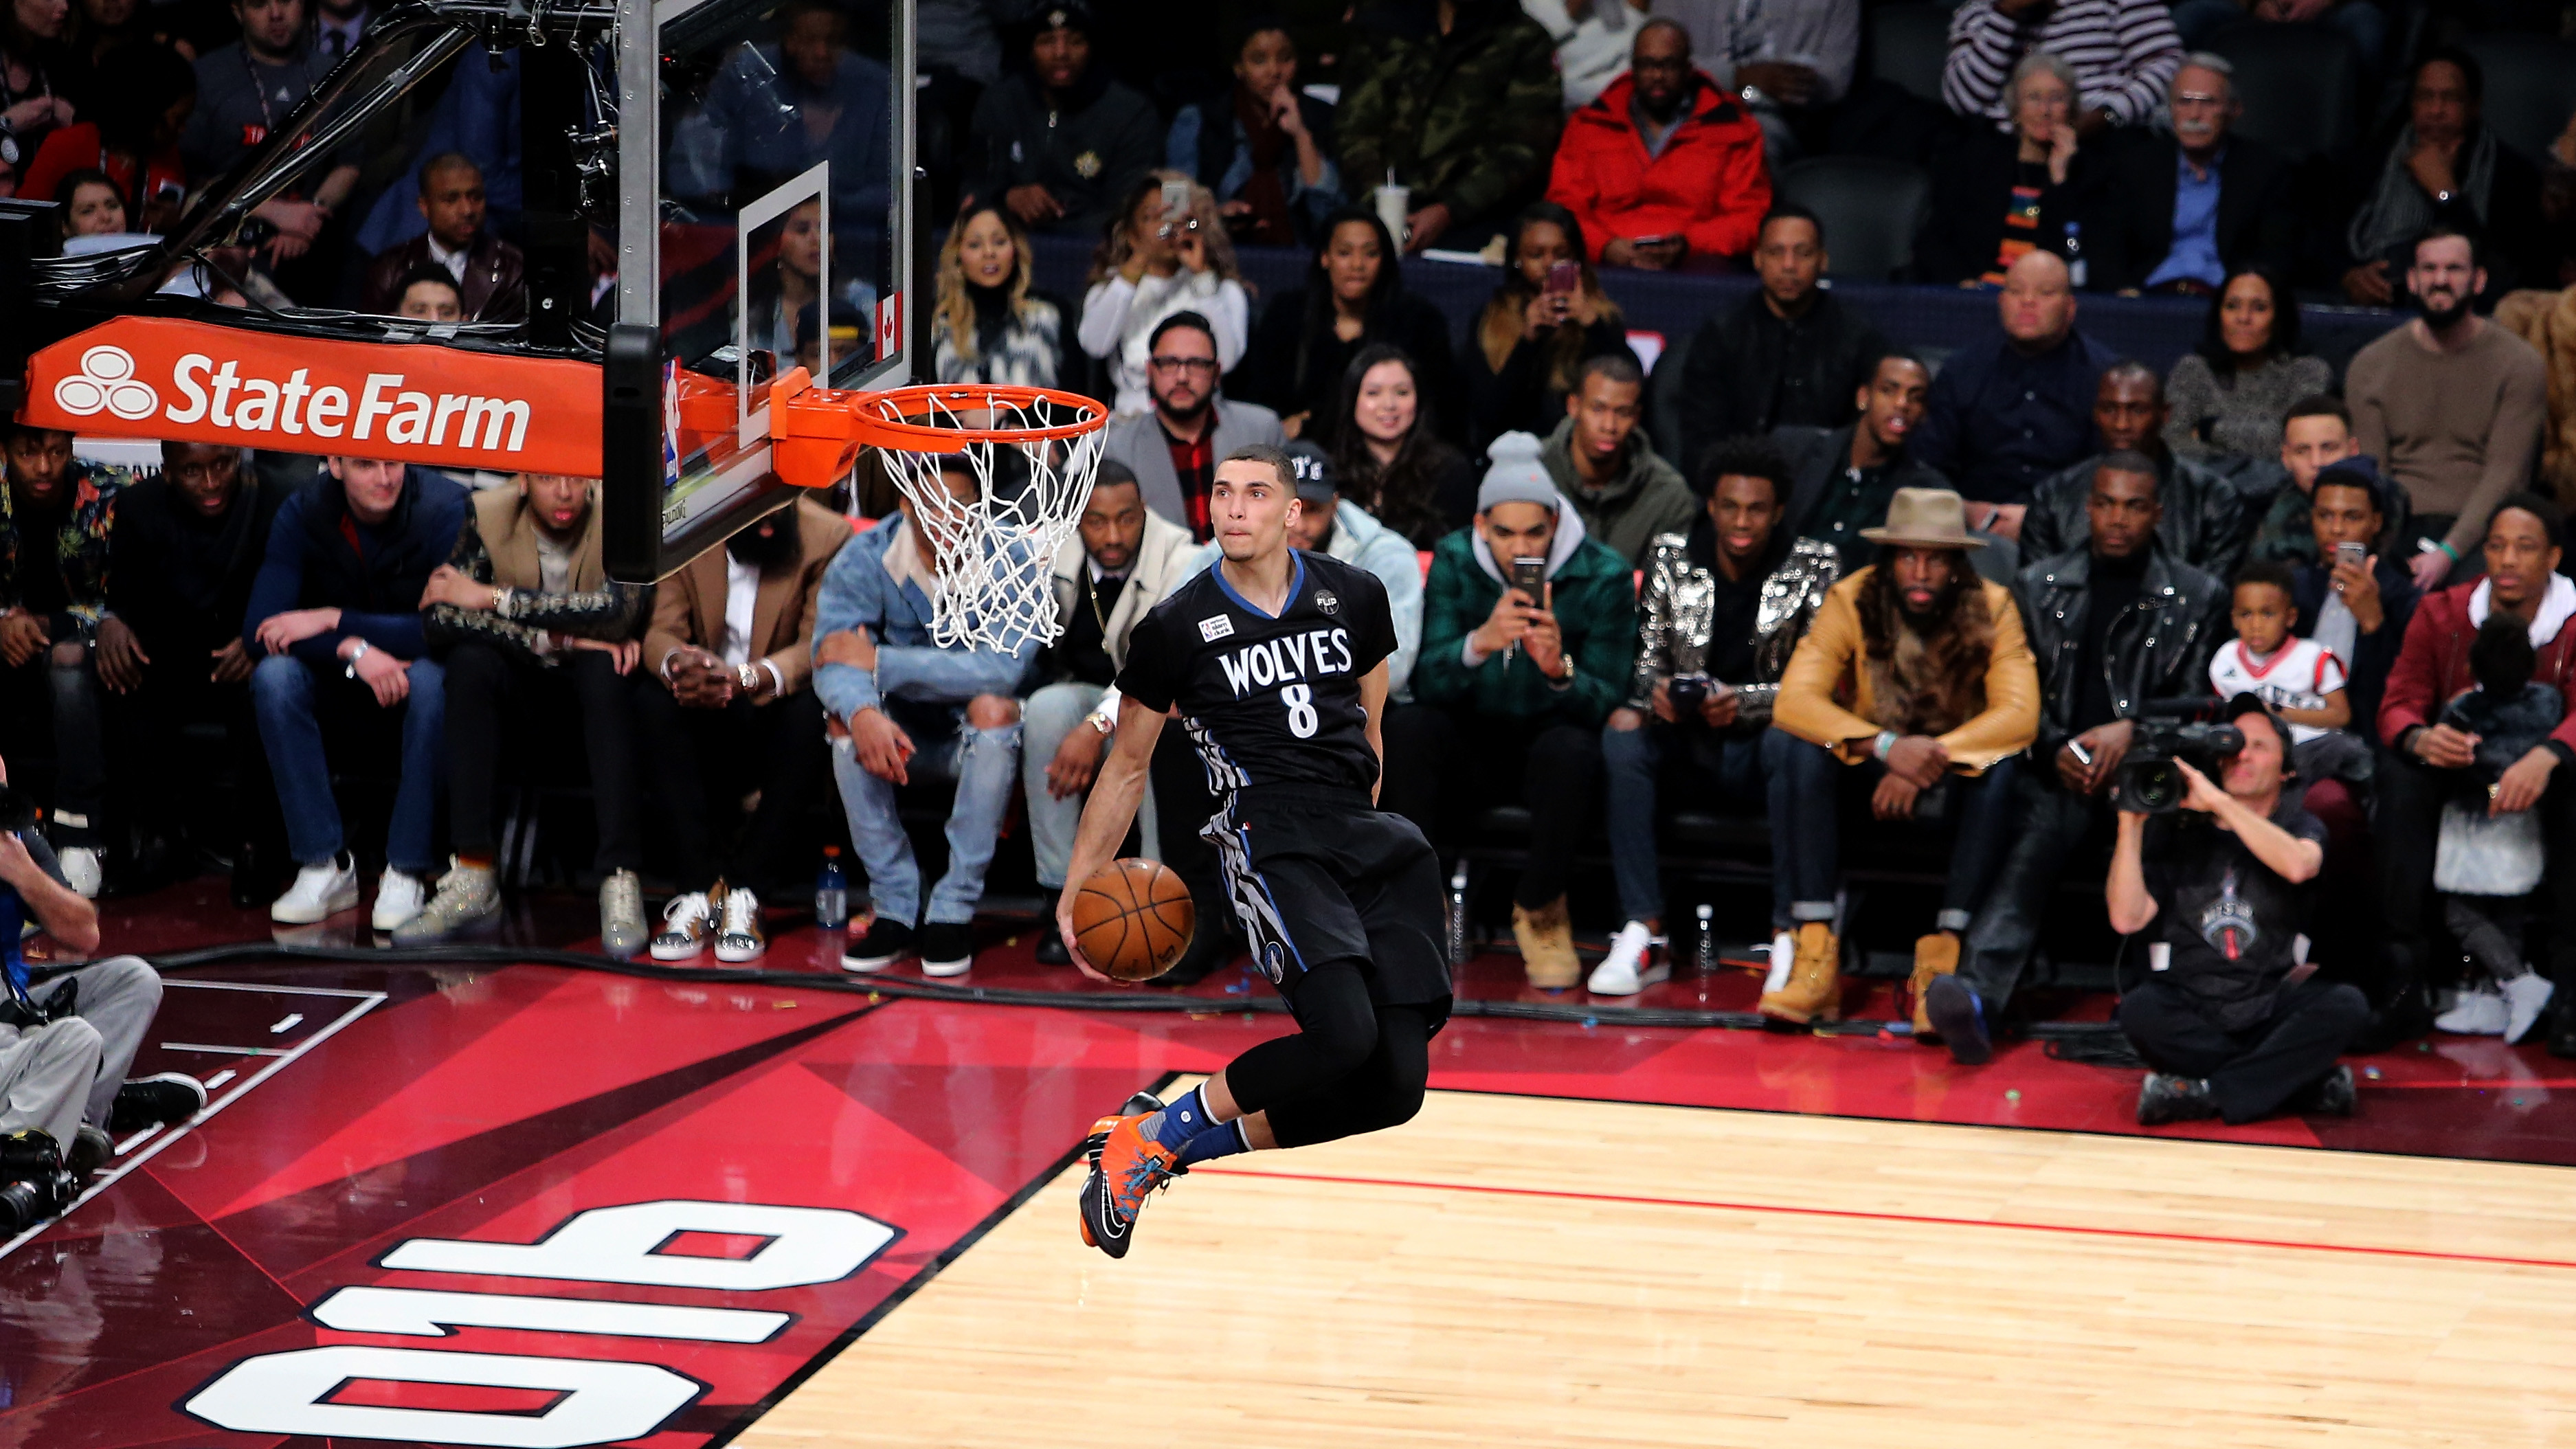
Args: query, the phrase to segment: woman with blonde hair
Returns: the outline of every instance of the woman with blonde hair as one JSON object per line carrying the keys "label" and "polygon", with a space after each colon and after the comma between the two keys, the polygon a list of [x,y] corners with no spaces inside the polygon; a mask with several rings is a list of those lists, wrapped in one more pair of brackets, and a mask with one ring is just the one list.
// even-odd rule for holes
{"label": "woman with blonde hair", "polygon": [[948,234],[939,256],[933,322],[934,377],[937,382],[1056,387],[1062,374],[1061,308],[1053,301],[1031,290],[1032,264],[1026,234],[1005,208],[985,204],[967,210]]}
{"label": "woman with blonde hair", "polygon": [[1468,387],[1471,447],[1479,453],[1500,433],[1518,430],[1546,437],[1565,416],[1565,404],[1582,361],[1601,354],[1629,355],[1621,309],[1603,293],[1587,253],[1579,222],[1566,208],[1548,201],[1526,207],[1512,228],[1503,281],[1475,321],[1459,363]]}
{"label": "woman with blonde hair", "polygon": [[[1200,313],[1212,324],[1221,372],[1231,371],[1245,354],[1249,323],[1248,297],[1212,193],[1179,171],[1152,171],[1130,192],[1096,254],[1078,336],[1085,353],[1106,362],[1117,412],[1142,412],[1152,405],[1147,383],[1149,339],[1160,320],[1182,310]],[[1185,206],[1167,203],[1167,187],[1172,198],[1187,197]]]}

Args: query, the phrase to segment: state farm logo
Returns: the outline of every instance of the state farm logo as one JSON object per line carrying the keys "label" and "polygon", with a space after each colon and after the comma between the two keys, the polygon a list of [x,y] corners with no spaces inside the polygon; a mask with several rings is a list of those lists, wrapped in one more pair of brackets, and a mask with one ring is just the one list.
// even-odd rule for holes
{"label": "state farm logo", "polygon": [[53,391],[54,402],[66,412],[80,416],[92,416],[104,410],[126,420],[140,420],[149,417],[160,408],[160,398],[153,388],[135,378],[135,360],[126,350],[113,346],[97,346],[82,353],[80,373],[57,381]]}

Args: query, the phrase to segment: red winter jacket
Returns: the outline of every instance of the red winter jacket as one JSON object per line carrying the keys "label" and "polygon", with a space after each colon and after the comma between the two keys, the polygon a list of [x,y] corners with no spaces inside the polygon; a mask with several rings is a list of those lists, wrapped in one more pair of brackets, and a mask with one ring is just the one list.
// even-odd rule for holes
{"label": "red winter jacket", "polygon": [[1609,239],[1680,234],[1693,256],[1742,256],[1750,251],[1771,199],[1760,127],[1703,72],[1692,111],[1667,140],[1661,155],[1650,159],[1630,113],[1634,76],[1622,76],[1602,95],[1570,116],[1556,154],[1547,198],[1570,209],[1580,221],[1590,255],[1597,263]]}
{"label": "red winter jacket", "polygon": [[[2469,600],[2481,581],[2473,581],[2426,595],[2417,605],[2385,687],[2377,721],[2382,741],[2397,749],[2402,730],[2435,722],[2444,704],[2474,684],[2468,656],[2478,630],[2469,621]],[[2576,621],[2569,622],[2536,655],[2532,681],[2552,686],[2576,700]],[[2576,710],[2571,710],[2549,737],[2569,751],[2576,751]]]}

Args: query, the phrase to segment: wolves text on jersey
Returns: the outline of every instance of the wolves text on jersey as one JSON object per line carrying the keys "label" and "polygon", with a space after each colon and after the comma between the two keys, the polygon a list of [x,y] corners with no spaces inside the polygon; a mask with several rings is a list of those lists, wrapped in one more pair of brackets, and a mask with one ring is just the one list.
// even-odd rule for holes
{"label": "wolves text on jersey", "polygon": [[1217,658],[1235,698],[1240,700],[1254,690],[1329,674],[1354,672],[1355,659],[1347,630],[1337,627],[1289,634],[1248,643]]}

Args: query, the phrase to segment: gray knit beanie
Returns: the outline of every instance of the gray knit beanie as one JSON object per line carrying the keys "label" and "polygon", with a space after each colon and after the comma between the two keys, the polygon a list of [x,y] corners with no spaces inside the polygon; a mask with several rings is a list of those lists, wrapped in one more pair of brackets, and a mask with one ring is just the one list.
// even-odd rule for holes
{"label": "gray knit beanie", "polygon": [[1563,498],[1540,461],[1541,441],[1529,432],[1511,431],[1496,437],[1488,448],[1489,466],[1477,495],[1477,511],[1481,513],[1506,502],[1531,502],[1556,510]]}

